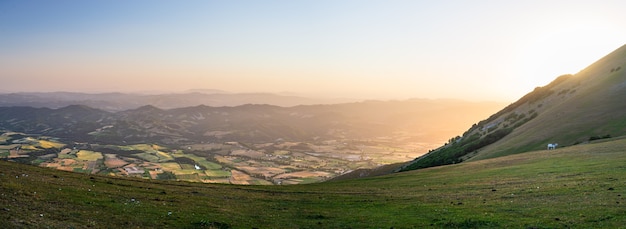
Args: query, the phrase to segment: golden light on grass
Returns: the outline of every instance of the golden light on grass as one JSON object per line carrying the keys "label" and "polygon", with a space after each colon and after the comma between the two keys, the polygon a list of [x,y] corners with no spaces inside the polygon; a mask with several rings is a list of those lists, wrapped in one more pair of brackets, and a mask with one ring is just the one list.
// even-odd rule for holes
{"label": "golden light on grass", "polygon": [[89,161],[94,161],[99,160],[103,158],[102,154],[100,152],[96,152],[88,150],[80,150],[80,151],[76,153],[77,158],[78,160]]}

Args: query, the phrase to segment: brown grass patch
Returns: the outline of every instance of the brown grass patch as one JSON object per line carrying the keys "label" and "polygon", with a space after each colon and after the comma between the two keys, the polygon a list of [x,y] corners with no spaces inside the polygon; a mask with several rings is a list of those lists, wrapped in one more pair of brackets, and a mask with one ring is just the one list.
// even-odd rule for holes
{"label": "brown grass patch", "polygon": [[15,150],[11,149],[13,150],[9,150],[9,154],[8,158],[15,158],[26,157],[30,157],[26,154],[20,154],[24,151],[19,150]]}
{"label": "brown grass patch", "polygon": [[229,181],[232,184],[239,184],[246,185],[251,184],[247,181],[255,179],[253,178],[247,174],[237,170],[231,170],[231,174],[232,174]]}
{"label": "brown grass patch", "polygon": [[121,159],[117,158],[115,154],[106,154],[105,157],[106,158],[104,164],[109,168],[119,168],[129,163]]}

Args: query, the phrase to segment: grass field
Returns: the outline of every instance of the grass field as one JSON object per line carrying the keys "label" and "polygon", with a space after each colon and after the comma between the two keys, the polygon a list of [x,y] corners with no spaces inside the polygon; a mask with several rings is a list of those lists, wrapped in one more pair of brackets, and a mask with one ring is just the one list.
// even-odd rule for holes
{"label": "grass field", "polygon": [[59,148],[59,149],[65,146],[65,144],[48,140],[38,140],[38,143],[39,147],[46,149],[51,148]]}
{"label": "grass field", "polygon": [[161,158],[156,153],[152,153],[144,152],[145,153],[141,153],[133,154],[133,155],[142,159],[146,161],[155,163],[161,161]]}
{"label": "grass field", "polygon": [[203,172],[204,171],[196,170],[192,168],[187,169],[183,168],[184,169],[181,169],[173,171],[177,176],[180,175],[185,175],[194,174],[205,173]]}
{"label": "grass field", "polygon": [[231,176],[231,175],[230,171],[218,170],[206,170],[204,171],[206,175],[206,176],[211,177],[222,177],[222,178]]}
{"label": "grass field", "polygon": [[87,150],[80,150],[80,151],[76,153],[77,158],[78,160],[89,161],[95,161],[103,158],[102,154],[101,153]]}
{"label": "grass field", "polygon": [[68,150],[63,150],[58,154],[58,158],[61,159],[68,159],[66,158],[75,159],[77,157],[76,152],[77,154],[77,150],[73,150],[67,151]]}
{"label": "grass field", "polygon": [[160,164],[163,170],[168,171],[174,171],[182,169],[180,165],[177,163],[173,162],[170,162],[166,163],[162,163]]}
{"label": "grass field", "polygon": [[159,158],[160,161],[168,161],[173,160],[173,157],[169,154],[165,152],[161,151],[157,151],[156,154]]}
{"label": "grass field", "polygon": [[208,161],[207,160],[206,158],[190,154],[176,153],[178,154],[172,154],[172,156],[177,157],[185,157],[194,160],[199,165],[204,167],[208,170],[213,170],[222,168],[222,166],[216,163]]}
{"label": "grass field", "polygon": [[302,185],[278,186],[244,186],[160,181],[78,174],[8,162],[0,162],[0,220],[5,227],[14,228],[219,228],[420,228],[428,227],[443,228],[618,228],[626,225],[626,139],[592,144],[580,145],[548,151],[539,151],[486,160],[363,179]]}
{"label": "grass field", "polygon": [[163,149],[163,148],[157,145],[145,144],[134,144],[136,145],[120,146],[118,147],[122,150],[138,150],[151,152],[153,151],[157,151],[157,149]]}

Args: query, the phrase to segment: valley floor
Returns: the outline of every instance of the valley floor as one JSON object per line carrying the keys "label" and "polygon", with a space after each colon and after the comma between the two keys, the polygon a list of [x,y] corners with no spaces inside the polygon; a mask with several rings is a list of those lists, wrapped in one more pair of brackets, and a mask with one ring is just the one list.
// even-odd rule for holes
{"label": "valley floor", "polygon": [[552,228],[563,227],[586,228],[618,228],[626,224],[626,168],[626,139],[581,145],[547,151],[537,151],[499,158],[420,170],[378,177],[335,182],[287,186],[249,186],[210,184],[136,179],[73,173],[8,162],[0,162],[0,219],[4,226],[15,228],[230,228],[419,228],[427,227],[448,228]]}
{"label": "valley floor", "polygon": [[391,140],[407,136],[399,132],[395,138],[385,138],[358,140],[342,140],[303,142],[278,141],[265,143],[221,142],[182,145],[166,147],[158,144],[106,145],[87,143],[64,142],[52,137],[12,132],[0,133],[0,158],[62,170],[82,173],[141,178],[156,180],[173,180],[212,183],[266,185],[302,184],[320,182],[356,169],[373,168],[382,165],[407,161],[420,155],[431,144],[421,143],[400,143]]}

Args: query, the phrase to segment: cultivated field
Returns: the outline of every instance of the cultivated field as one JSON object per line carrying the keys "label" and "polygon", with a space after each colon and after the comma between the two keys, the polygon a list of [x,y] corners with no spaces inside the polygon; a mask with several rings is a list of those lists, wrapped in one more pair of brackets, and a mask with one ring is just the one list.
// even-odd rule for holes
{"label": "cultivated field", "polygon": [[[8,162],[0,162],[0,219],[6,227],[97,228],[159,227],[184,228],[421,228],[619,228],[626,224],[625,208],[626,200],[625,171],[626,157],[626,139],[607,142],[580,145],[554,150],[525,153],[494,159],[433,168],[371,178],[291,186],[248,186],[156,181],[71,173]],[[251,179],[244,173],[234,169],[232,178],[238,181]]]}
{"label": "cultivated field", "polygon": [[0,158],[19,159],[23,162],[69,171],[120,176],[142,177],[148,179],[171,179],[210,183],[259,184],[295,184],[320,182],[353,170],[363,168],[371,168],[385,164],[407,161],[419,155],[418,146],[413,145],[397,146],[388,139],[373,139],[361,141],[339,140],[312,142],[291,142],[285,141],[251,144],[236,142],[210,143],[174,146],[168,147],[156,144],[110,145],[83,143],[67,144],[53,138],[43,136],[12,132],[8,132],[0,135]]}
{"label": "cultivated field", "polygon": [[105,154],[105,158],[106,158],[104,162],[105,166],[106,166],[111,169],[116,168],[118,168],[128,164],[128,162],[117,158],[116,154]]}

